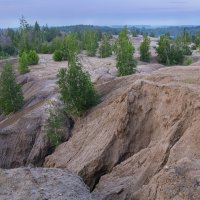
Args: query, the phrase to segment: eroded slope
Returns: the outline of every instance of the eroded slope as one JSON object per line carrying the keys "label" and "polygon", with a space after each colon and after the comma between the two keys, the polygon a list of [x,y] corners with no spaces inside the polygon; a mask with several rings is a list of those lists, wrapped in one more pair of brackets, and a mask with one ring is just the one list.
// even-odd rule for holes
{"label": "eroded slope", "polygon": [[[199,122],[200,116],[200,89],[199,85],[200,67],[177,67],[159,70],[151,75],[141,76],[137,75],[117,79],[107,83],[98,87],[99,91],[102,95],[103,102],[92,110],[75,125],[72,138],[67,142],[59,146],[54,153],[46,158],[45,166],[54,167],[66,168],[80,175],[93,192],[95,198],[100,199],[163,199],[171,199],[183,195],[186,200],[192,192],[195,197],[200,197],[200,191],[196,184],[199,179],[199,164],[200,157],[199,146],[200,138],[199,134],[200,130]],[[174,172],[177,168],[184,171],[185,180],[180,186],[179,177]],[[166,181],[174,186],[164,191],[162,182]],[[162,188],[153,192],[155,181],[160,180],[161,184],[156,187]],[[189,167],[185,168],[179,163],[186,163],[195,167]],[[166,173],[170,173],[173,177],[168,179]],[[190,194],[184,192],[184,188],[188,188]],[[149,197],[149,192],[153,193]]]}

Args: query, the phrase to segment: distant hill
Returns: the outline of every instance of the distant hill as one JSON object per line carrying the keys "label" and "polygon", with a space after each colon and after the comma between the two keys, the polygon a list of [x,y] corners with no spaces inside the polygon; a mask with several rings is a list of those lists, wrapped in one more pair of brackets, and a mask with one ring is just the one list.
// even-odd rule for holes
{"label": "distant hill", "polygon": [[154,34],[155,36],[159,36],[165,34],[169,34],[171,36],[175,37],[179,35],[185,31],[187,31],[190,35],[194,35],[197,34],[198,31],[200,31],[200,26],[146,26],[142,27],[142,25],[139,29],[139,26],[134,26],[130,28],[130,30],[135,31],[139,30],[141,32],[150,34]]}
{"label": "distant hill", "polygon": [[[188,26],[190,25],[184,26],[160,26],[140,25],[134,25],[136,26],[127,25],[126,27],[131,31],[135,31],[146,34],[155,34],[153,35],[158,36],[169,33],[171,37],[172,36],[175,37],[181,34],[185,31],[186,31],[192,35],[195,35],[199,30],[200,32],[200,26]],[[117,34],[125,27],[124,25],[106,26],[85,25],[84,25],[73,25],[75,26],[70,26],[54,27],[61,31],[66,33],[69,32],[78,32],[86,30],[93,30],[110,33],[113,34]]]}

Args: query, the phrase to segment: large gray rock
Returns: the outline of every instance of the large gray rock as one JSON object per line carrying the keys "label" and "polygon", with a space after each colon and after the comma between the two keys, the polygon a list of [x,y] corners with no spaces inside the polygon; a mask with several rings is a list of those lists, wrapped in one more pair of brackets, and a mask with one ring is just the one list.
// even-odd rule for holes
{"label": "large gray rock", "polygon": [[31,168],[17,168],[19,169],[4,170],[0,168],[0,199],[3,200],[63,200],[92,200],[89,190],[83,182],[81,178],[72,174],[66,170],[55,169]]}

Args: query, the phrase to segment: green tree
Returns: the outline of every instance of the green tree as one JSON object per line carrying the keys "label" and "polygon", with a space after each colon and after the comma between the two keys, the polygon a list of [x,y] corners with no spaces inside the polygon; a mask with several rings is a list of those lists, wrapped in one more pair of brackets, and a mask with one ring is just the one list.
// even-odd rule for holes
{"label": "green tree", "polygon": [[32,49],[37,50],[35,51],[40,52],[42,47],[43,39],[43,35],[40,27],[37,21],[36,21],[32,31],[32,46],[31,44],[32,48]]}
{"label": "green tree", "polygon": [[174,64],[182,64],[184,59],[184,52],[182,47],[179,43],[175,42],[176,43],[172,44],[171,43],[169,36],[165,35],[161,35],[163,36],[160,36],[160,39],[158,43],[158,48],[157,46],[156,51],[158,55],[158,61],[163,64],[168,66]]}
{"label": "green tree", "polygon": [[54,147],[58,146],[61,142],[62,136],[64,132],[64,115],[62,111],[57,107],[53,105],[53,102],[50,102],[49,105],[50,106],[47,110],[47,112],[49,116],[48,118],[46,127],[45,127],[47,135],[52,146],[53,147]]}
{"label": "green tree", "polygon": [[36,20],[34,27],[34,31],[36,32],[40,32],[40,27],[37,21]]}
{"label": "green tree", "polygon": [[62,99],[64,103],[65,109],[67,113],[73,116],[78,116],[89,108],[97,104],[98,99],[95,90],[88,73],[83,71],[82,68],[81,64],[74,60],[69,63],[68,69],[66,69],[62,68],[59,72],[58,76],[59,80],[58,82],[60,94]]}
{"label": "green tree", "polygon": [[11,41],[13,46],[15,49],[15,53],[17,53],[17,49],[19,48],[19,42],[20,38],[19,40],[20,34],[19,36],[19,31],[14,30],[10,28],[6,31],[9,31],[7,33]]}
{"label": "green tree", "polygon": [[150,37],[156,37],[154,33],[152,31],[150,34]]}
{"label": "green tree", "polygon": [[170,61],[170,65],[176,64],[175,65],[179,64],[183,64],[184,58],[185,57],[184,54],[184,50],[181,48],[183,47],[178,44],[173,44],[172,46],[171,44],[170,53],[170,57],[169,55]]}
{"label": "green tree", "polygon": [[191,49],[190,49],[189,45],[191,41],[189,33],[184,30],[184,31],[181,35],[176,37],[174,41],[174,43],[177,47],[178,45],[179,47],[182,51],[184,55],[191,55],[192,53]]}
{"label": "green tree", "polygon": [[138,35],[137,31],[135,30],[132,31],[132,36],[135,37],[139,36]]}
{"label": "green tree", "polygon": [[75,56],[79,51],[79,45],[77,35],[76,33],[70,33],[72,34],[68,34],[66,37],[66,49],[67,57],[69,62],[70,62],[72,58],[73,61]]}
{"label": "green tree", "polygon": [[19,38],[19,46],[20,54],[25,51],[29,51],[31,47],[30,48],[29,35],[30,26],[29,25],[23,16],[22,17],[20,20]]}
{"label": "green tree", "polygon": [[24,51],[19,58],[19,70],[20,74],[24,74],[28,72],[29,72],[29,67],[28,69],[29,62],[27,53]]}
{"label": "green tree", "polygon": [[156,51],[158,55],[158,59],[159,63],[165,64],[166,65],[170,65],[170,40],[169,36],[165,35],[161,35],[160,38],[160,40],[158,42],[158,48],[157,46]]}
{"label": "green tree", "polygon": [[103,58],[108,57],[112,55],[112,48],[109,42],[109,37],[106,35],[104,35],[103,38],[102,43],[99,49],[99,54],[101,58]]}
{"label": "green tree", "polygon": [[51,48],[49,44],[50,43],[45,42],[41,44],[40,52],[44,54],[52,53],[51,52]]}
{"label": "green tree", "polygon": [[62,61],[63,55],[62,51],[60,50],[56,50],[53,55],[53,60],[56,61]]}
{"label": "green tree", "polygon": [[51,43],[51,52],[55,52],[57,50],[63,51],[65,43],[65,38],[63,37],[57,37],[53,39]]}
{"label": "green tree", "polygon": [[81,44],[80,43],[81,49],[82,50],[86,50],[86,31],[81,31],[80,34],[80,42]]}
{"label": "green tree", "polygon": [[200,50],[200,30],[195,37],[194,41],[197,48]]}
{"label": "green tree", "polygon": [[30,50],[28,54],[27,53],[28,64],[31,65],[37,65],[39,61],[39,57],[36,52],[35,50]]}
{"label": "green tree", "polygon": [[87,52],[87,55],[90,56],[95,56],[96,54],[96,53],[98,46],[98,36],[96,32],[94,31],[88,31],[84,33],[83,45]]}
{"label": "green tree", "polygon": [[128,31],[129,30],[125,29],[124,30],[120,32],[118,41],[117,42],[117,48],[116,52],[117,56],[117,62],[118,76],[124,76],[132,74],[136,72],[136,62],[133,57],[133,54],[135,50],[134,47],[130,41],[129,42],[128,35]]}
{"label": "green tree", "polygon": [[143,41],[140,46],[140,60],[145,62],[149,62],[150,60],[151,53],[150,52],[150,40],[146,35],[143,39]]}
{"label": "green tree", "polygon": [[7,63],[4,67],[0,77],[0,111],[6,114],[10,114],[8,113],[14,112],[22,108],[24,101],[24,100],[21,87],[16,82],[15,75],[12,68],[11,64]]}

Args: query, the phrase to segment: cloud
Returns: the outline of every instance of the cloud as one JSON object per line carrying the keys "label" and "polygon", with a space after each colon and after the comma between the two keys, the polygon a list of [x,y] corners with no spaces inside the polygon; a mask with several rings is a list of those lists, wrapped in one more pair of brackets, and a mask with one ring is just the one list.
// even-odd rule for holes
{"label": "cloud", "polygon": [[168,3],[175,4],[185,4],[189,2],[187,1],[183,1],[179,0],[181,1],[172,1]]}
{"label": "cloud", "polygon": [[0,27],[15,27],[19,25],[19,19],[23,14],[28,21],[28,22],[33,23],[38,20],[40,24],[58,25],[81,24],[95,24],[100,25],[125,24],[129,23],[134,24],[156,24],[154,25],[170,23],[174,25],[189,24],[199,24],[198,20],[200,17],[200,0],[170,0],[172,1],[166,0],[161,1],[159,0],[142,0],[138,1],[132,0],[0,0]]}

